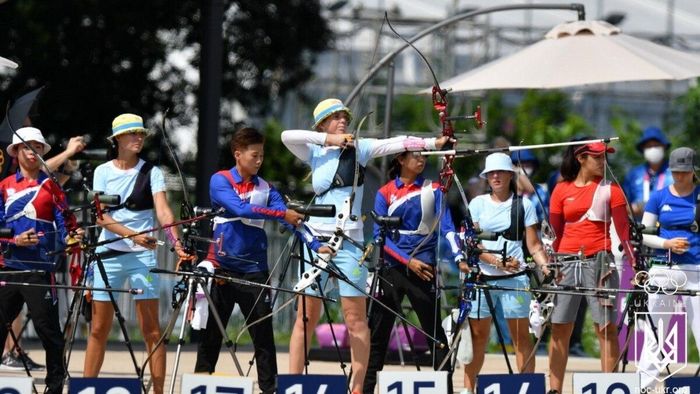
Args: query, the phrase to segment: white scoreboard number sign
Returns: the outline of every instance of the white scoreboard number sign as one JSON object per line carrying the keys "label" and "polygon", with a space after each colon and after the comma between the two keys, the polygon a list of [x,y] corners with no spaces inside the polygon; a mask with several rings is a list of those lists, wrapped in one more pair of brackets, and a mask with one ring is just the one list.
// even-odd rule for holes
{"label": "white scoreboard number sign", "polygon": [[447,378],[447,371],[414,371],[410,372],[388,371],[380,371],[378,374],[378,385],[380,394],[443,394],[448,391]]}
{"label": "white scoreboard number sign", "polygon": [[181,394],[253,394],[253,378],[226,376],[216,376],[201,374],[184,374],[182,377]]}
{"label": "white scoreboard number sign", "polygon": [[545,392],[545,379],[544,374],[538,373],[530,374],[482,374],[477,377],[477,394],[539,394]]}
{"label": "white scoreboard number sign", "polygon": [[573,376],[573,383],[574,393],[587,394],[638,394],[640,390],[639,376],[635,373],[575,373]]}
{"label": "white scoreboard number sign", "polygon": [[32,378],[28,377],[7,377],[3,376],[0,380],[0,394],[31,394],[33,390],[32,387]]}
{"label": "white scoreboard number sign", "polygon": [[345,376],[341,375],[278,375],[277,384],[277,394],[347,394],[348,390],[348,386]]}
{"label": "white scoreboard number sign", "polygon": [[68,382],[68,394],[142,394],[141,382],[136,378],[70,378]]}

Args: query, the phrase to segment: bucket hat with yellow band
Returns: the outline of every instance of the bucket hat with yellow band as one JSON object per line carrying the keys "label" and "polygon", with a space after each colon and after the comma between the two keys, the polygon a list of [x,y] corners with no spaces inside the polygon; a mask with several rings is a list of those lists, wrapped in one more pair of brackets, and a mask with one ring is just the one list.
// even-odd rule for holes
{"label": "bucket hat with yellow band", "polygon": [[329,98],[331,99],[326,99],[320,102],[313,111],[314,119],[313,129],[315,130],[324,120],[333,114],[337,112],[343,111],[348,114],[348,122],[350,122],[352,118],[352,114],[349,108],[345,106],[341,100],[333,98]]}
{"label": "bucket hat with yellow band", "polygon": [[112,125],[112,135],[107,138],[113,140],[116,136],[127,133],[134,132],[142,132],[149,136],[153,133],[144,127],[144,125],[142,117],[134,114],[129,113],[125,113],[118,116],[113,120]]}

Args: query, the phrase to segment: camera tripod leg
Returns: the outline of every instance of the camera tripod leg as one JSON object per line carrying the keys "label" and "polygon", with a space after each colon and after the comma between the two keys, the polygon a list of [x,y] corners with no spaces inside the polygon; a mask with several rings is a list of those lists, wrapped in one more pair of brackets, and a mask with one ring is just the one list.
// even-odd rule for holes
{"label": "camera tripod leg", "polygon": [[171,317],[166,326],[160,338],[155,344],[141,366],[141,371],[142,375],[139,377],[143,380],[143,375],[146,368],[148,364],[159,347],[163,345],[168,345],[170,336],[174,330],[174,328],[179,316],[179,314],[183,304],[187,301],[187,298],[183,298],[178,301],[173,303],[173,311]]}
{"label": "camera tripod leg", "polygon": [[[244,376],[243,370],[235,353],[234,345],[227,333],[224,325],[216,309],[217,308],[210,307],[210,317],[214,317],[215,321],[220,332],[225,340],[224,343],[231,356],[236,368],[239,375]],[[210,292],[207,286],[202,286],[203,291],[206,298],[210,306],[214,305]]]}
{"label": "camera tripod leg", "polygon": [[194,307],[194,298],[196,293],[197,283],[196,279],[192,276],[188,278],[187,283],[188,283],[186,296],[179,305],[171,320],[172,321],[177,319],[177,316],[183,304],[185,304],[185,308],[182,312],[182,322],[178,338],[177,346],[171,378],[170,385],[170,389],[169,393],[173,394],[175,389],[175,384],[179,367],[180,358],[182,346],[184,343],[185,328],[189,323],[191,326],[191,313]]}
{"label": "camera tripod leg", "polygon": [[[324,314],[326,316],[326,320],[329,325],[334,344],[335,349],[339,360],[341,369],[346,379],[348,386],[348,392],[351,392],[350,381],[352,375],[348,376],[346,369],[347,366],[344,362],[342,356],[335,333],[332,322],[328,306],[328,304],[325,299],[322,299]],[[321,297],[325,297],[323,289],[319,282],[319,293]],[[308,354],[307,357],[308,360]]]}
{"label": "camera tripod leg", "polygon": [[[19,345],[19,338],[12,329],[12,323],[14,319],[10,320],[6,319],[1,310],[0,311],[0,320],[5,322],[8,334],[12,340],[13,344],[13,349],[18,349],[21,353],[21,348]],[[35,384],[25,357],[24,358],[20,352],[19,358],[21,361],[25,370],[27,376],[32,379],[32,389],[34,394],[38,394]]]}
{"label": "camera tripod leg", "polygon": [[[281,286],[284,282],[292,260],[296,259],[303,263],[304,259],[304,246],[297,236],[293,236],[291,245],[289,248],[289,252],[282,266],[277,283]],[[281,293],[280,291],[276,291],[273,296],[269,307],[273,310]],[[255,352],[248,362],[248,368],[245,376],[249,376],[255,361]],[[254,310],[257,303],[260,299],[259,295],[251,310]],[[294,256],[294,250],[298,250],[298,255]],[[263,295],[262,291],[260,295]],[[271,279],[272,272],[270,276]]]}
{"label": "camera tripod leg", "polygon": [[[114,309],[115,317],[116,317],[122,333],[124,337],[124,342],[128,350],[137,375],[141,378],[140,381],[142,388],[146,394],[148,392],[148,388],[145,384],[143,378],[143,374],[137,361],[133,349],[125,322],[125,320],[119,308],[113,293],[109,291],[107,291],[111,303]],[[110,289],[111,287],[108,281],[107,274],[102,261],[101,257],[98,253],[94,253],[90,256],[90,260],[95,262],[101,277],[105,284],[105,288]]]}

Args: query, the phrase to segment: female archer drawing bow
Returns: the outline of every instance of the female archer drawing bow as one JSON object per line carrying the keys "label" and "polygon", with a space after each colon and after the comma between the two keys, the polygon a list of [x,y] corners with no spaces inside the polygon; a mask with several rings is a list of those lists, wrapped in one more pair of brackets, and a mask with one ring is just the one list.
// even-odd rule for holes
{"label": "female archer drawing bow", "polygon": [[[311,218],[307,224],[321,236],[337,237],[338,230],[363,245],[362,220],[348,221],[350,215],[359,215],[362,204],[364,166],[373,158],[409,151],[441,148],[449,138],[415,138],[402,136],[386,139],[358,139],[348,132],[348,125],[352,115],[350,110],[339,99],[328,99],[320,102],[314,111],[313,130],[287,130],[282,133],[282,141],[289,150],[312,169],[312,184],[316,195],[314,203],[336,205],[336,212],[344,216],[333,218]],[[366,320],[366,294],[357,289],[364,289],[367,277],[367,267],[357,265],[363,252],[352,244],[338,239],[339,248],[333,262],[355,286],[340,281],[339,286],[344,318],[351,338],[353,380],[351,390],[358,393],[362,390],[369,354],[369,330]],[[304,338],[311,336],[320,316],[321,300],[305,298],[305,307],[299,307],[290,343],[290,373],[302,373],[304,366],[305,353],[309,350],[304,348]],[[320,286],[327,286],[327,275],[322,275]]]}

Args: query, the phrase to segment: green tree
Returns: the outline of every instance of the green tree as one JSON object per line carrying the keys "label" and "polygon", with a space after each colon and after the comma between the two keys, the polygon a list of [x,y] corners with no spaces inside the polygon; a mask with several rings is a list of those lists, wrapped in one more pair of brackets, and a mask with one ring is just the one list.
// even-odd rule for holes
{"label": "green tree", "polygon": [[[506,108],[500,93],[494,94],[489,97],[488,137],[490,141],[499,136],[505,136],[514,145],[529,145],[568,141],[576,135],[594,134],[590,125],[582,117],[572,113],[567,95],[560,91],[548,91],[530,90],[525,92],[519,104],[512,108]],[[563,150],[559,149],[548,149],[550,150],[534,152],[540,159],[540,169],[535,177],[535,181],[544,182],[551,171],[558,167]]]}
{"label": "green tree", "polygon": [[[634,165],[643,162],[643,158],[636,148],[636,144],[642,132],[642,126],[636,119],[617,107],[612,112],[610,123],[615,132],[614,135],[620,138],[615,144],[616,153],[610,157],[610,162],[614,174],[625,174]],[[618,181],[622,182],[624,177],[618,177]]]}
{"label": "green tree", "polygon": [[[678,126],[672,124],[668,125],[673,128],[676,132],[670,135],[672,146],[689,146],[698,149],[699,145],[696,137],[700,128],[700,85],[691,88],[683,95],[676,100],[676,104],[673,108],[681,112],[682,123]],[[675,116],[671,116],[672,119],[678,118]]]}
{"label": "green tree", "polygon": [[[196,76],[201,30],[200,2],[192,0],[107,1],[89,0],[61,1],[11,0],[0,5],[0,55],[19,62],[20,68],[0,81],[0,94],[4,101],[36,86],[47,85],[39,106],[39,116],[32,121],[57,141],[72,135],[91,133],[96,145],[105,144],[104,138],[110,133],[110,122],[117,114],[128,111],[143,114],[147,121],[166,108],[172,108],[173,129],[181,125],[195,127],[198,81]],[[224,111],[236,100],[249,113],[260,118],[272,112],[273,100],[309,80],[316,53],[330,46],[332,37],[326,22],[320,15],[319,0],[225,0],[223,79]],[[223,115],[222,124],[227,130],[240,120]],[[155,151],[162,146],[157,139],[150,145]],[[153,151],[153,157],[164,157]]]}

